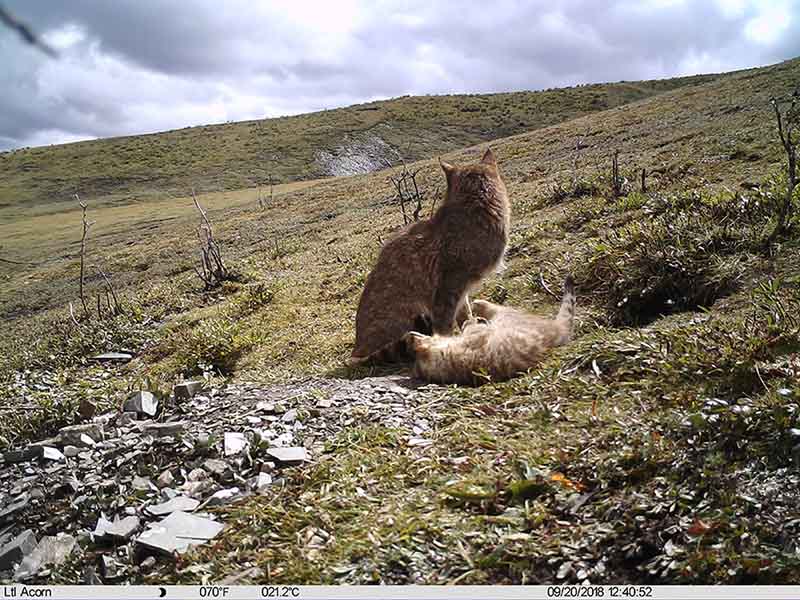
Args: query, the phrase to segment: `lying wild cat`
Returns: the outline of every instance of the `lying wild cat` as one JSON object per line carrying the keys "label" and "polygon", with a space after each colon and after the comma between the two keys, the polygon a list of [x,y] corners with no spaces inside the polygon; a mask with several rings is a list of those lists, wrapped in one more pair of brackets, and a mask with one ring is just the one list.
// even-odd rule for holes
{"label": "lying wild cat", "polygon": [[407,353],[402,337],[425,322],[435,334],[450,335],[456,326],[469,316],[466,299],[467,292],[500,266],[507,246],[510,217],[510,207],[505,186],[501,178],[493,153],[488,149],[479,163],[458,167],[442,162],[448,185],[444,202],[430,219],[413,223],[404,229],[384,246],[374,267],[367,280],[359,303],[356,320],[356,341],[349,364],[356,365],[369,362],[397,360]]}
{"label": "lying wild cat", "polygon": [[472,303],[473,318],[468,323],[461,334],[454,337],[430,336],[411,331],[405,338],[416,357],[414,370],[417,377],[433,382],[478,385],[487,381],[503,381],[529,369],[539,362],[547,350],[568,343],[572,334],[575,308],[574,284],[571,277],[566,278],[561,307],[555,319],[546,319],[515,309],[477,300]]}

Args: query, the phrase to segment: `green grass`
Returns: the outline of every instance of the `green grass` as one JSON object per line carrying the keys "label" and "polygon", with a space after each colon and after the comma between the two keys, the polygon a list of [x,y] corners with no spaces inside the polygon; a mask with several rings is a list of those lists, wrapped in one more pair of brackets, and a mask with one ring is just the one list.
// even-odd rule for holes
{"label": "green grass", "polygon": [[497,94],[405,97],[290,117],[186,128],[157,134],[115,138],[0,153],[0,218],[11,219],[63,211],[77,192],[91,201],[101,197],[103,206],[120,206],[170,194],[184,197],[192,187],[204,192],[224,192],[264,184],[272,177],[278,184],[326,176],[316,156],[321,151],[336,152],[336,147],[378,136],[398,153],[390,162],[414,161],[482,142],[552,125],[582,115],[640,100],[673,89],[705,83],[714,79],[713,74],[665,80],[611,83],[535,92],[520,92]]}
{"label": "green grass", "polygon": [[[800,60],[765,68],[736,73],[594,114],[559,113],[570,118],[492,143],[512,199],[513,219],[507,271],[488,280],[477,295],[544,313],[556,311],[554,295],[568,271],[575,274],[579,290],[576,339],[524,377],[475,389],[451,388],[428,392],[433,445],[424,451],[406,446],[399,431],[356,422],[329,440],[326,454],[305,469],[292,469],[276,493],[221,509],[229,526],[219,540],[176,565],[159,567],[151,581],[197,582],[187,564],[203,563],[213,579],[240,571],[244,563],[261,566],[272,583],[537,583],[590,581],[594,583],[800,583],[797,556],[799,387],[800,242],[796,230],[768,249],[764,244],[781,158],[767,99],[788,91],[800,75]],[[206,293],[194,275],[196,217],[185,198],[173,206],[161,199],[158,210],[175,210],[174,219],[147,230],[148,204],[108,208],[100,198],[92,208],[98,221],[113,210],[133,210],[132,227],[94,231],[91,260],[108,266],[128,310],[115,321],[73,326],[63,304],[76,298],[75,219],[40,215],[55,233],[30,225],[4,250],[31,260],[52,259],[38,266],[6,265],[0,289],[5,325],[0,341],[0,400],[10,407],[33,387],[16,379],[27,367],[43,417],[2,431],[9,445],[76,418],[72,408],[54,410],[54,398],[76,407],[81,385],[100,375],[85,364],[86,353],[128,345],[138,356],[99,392],[111,399],[147,376],[160,383],[191,375],[266,382],[315,375],[364,376],[342,367],[352,345],[355,304],[382,242],[403,223],[386,171],[285,190],[275,203],[258,211],[252,190],[203,196],[224,254],[239,279]],[[615,147],[627,182],[621,198],[611,198],[608,174]],[[419,183],[433,190],[444,178],[434,160],[420,161]],[[446,156],[455,163],[477,159],[484,147],[470,147]],[[648,170],[648,192],[636,191],[640,168]],[[575,140],[586,141],[573,174]],[[320,529],[330,535],[320,544],[309,543]],[[402,99],[423,108],[429,99]]]}

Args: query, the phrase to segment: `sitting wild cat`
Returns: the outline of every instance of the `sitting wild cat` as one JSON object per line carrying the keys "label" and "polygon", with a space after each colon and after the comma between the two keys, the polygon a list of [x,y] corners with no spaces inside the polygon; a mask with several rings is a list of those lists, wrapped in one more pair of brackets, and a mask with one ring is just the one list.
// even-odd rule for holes
{"label": "sitting wild cat", "polygon": [[456,326],[468,317],[467,292],[501,265],[507,244],[510,218],[510,204],[493,153],[488,149],[479,163],[458,167],[441,162],[447,181],[447,192],[443,203],[431,218],[411,224],[385,244],[372,271],[368,277],[359,303],[356,320],[356,342],[349,362],[351,366],[372,362],[397,360],[408,354],[402,336],[423,324],[439,335],[450,335]]}
{"label": "sitting wild cat", "polygon": [[529,369],[539,362],[548,349],[568,343],[572,336],[575,306],[574,284],[572,278],[568,276],[564,285],[564,293],[560,309],[555,319],[546,319],[515,309],[479,300],[472,302],[473,318],[466,324],[462,333],[453,337],[430,336],[411,331],[405,338],[409,347],[415,354],[415,376],[432,382],[478,385],[487,381],[503,381]]}

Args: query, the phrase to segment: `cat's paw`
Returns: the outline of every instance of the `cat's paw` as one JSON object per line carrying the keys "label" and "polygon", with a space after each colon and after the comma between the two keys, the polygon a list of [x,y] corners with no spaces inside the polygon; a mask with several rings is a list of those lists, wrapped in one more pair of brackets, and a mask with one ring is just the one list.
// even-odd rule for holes
{"label": "cat's paw", "polygon": [[488,301],[482,300],[474,300],[472,303],[472,308],[474,317],[481,318],[485,321],[491,320],[498,310],[498,305]]}
{"label": "cat's paw", "polygon": [[410,331],[403,336],[403,340],[409,350],[415,352],[426,345],[430,337],[430,336],[414,331]]}
{"label": "cat's paw", "polygon": [[462,324],[462,333],[468,329],[469,327],[480,326],[488,325],[489,321],[485,318],[480,316],[474,316],[469,319]]}

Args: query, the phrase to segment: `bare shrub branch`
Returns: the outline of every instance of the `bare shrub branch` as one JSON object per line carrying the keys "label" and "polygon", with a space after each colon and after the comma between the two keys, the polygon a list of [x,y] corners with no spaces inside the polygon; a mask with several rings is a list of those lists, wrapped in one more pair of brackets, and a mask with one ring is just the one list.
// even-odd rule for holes
{"label": "bare shrub branch", "polygon": [[780,141],[786,155],[787,162],[786,166],[787,184],[784,196],[778,200],[775,226],[767,241],[769,245],[780,235],[787,232],[791,224],[794,191],[798,184],[797,169],[797,149],[800,138],[797,131],[800,126],[800,86],[798,86],[790,96],[782,98],[771,98],[770,103],[773,107]]}
{"label": "bare shrub branch", "polygon": [[56,51],[38,38],[30,28],[24,23],[20,21],[9,12],[0,4],[0,21],[8,27],[16,31],[27,43],[36,47],[52,58],[59,57]]}
{"label": "bare shrub branch", "polygon": [[89,310],[87,305],[84,291],[85,277],[85,264],[86,246],[88,234],[91,227],[96,222],[87,220],[87,205],[82,201],[77,193],[74,195],[82,210],[82,235],[80,244],[80,267],[79,290],[79,295],[84,311],[85,316],[90,316]]}
{"label": "bare shrub branch", "polygon": [[193,187],[192,196],[195,205],[201,217],[201,223],[197,230],[198,238],[200,242],[200,251],[201,261],[200,270],[195,266],[195,272],[203,282],[206,290],[211,289],[229,278],[229,274],[222,258],[221,248],[214,238],[212,226],[205,211],[200,205]]}
{"label": "bare shrub branch", "polygon": [[[400,205],[405,225],[413,221],[418,221],[421,215],[424,201],[427,194],[424,190],[420,190],[416,178],[421,169],[411,170],[410,171],[404,163],[400,176],[390,176],[390,180],[395,188],[395,199]],[[414,211],[409,215],[407,212]],[[409,205],[408,211],[405,207]]]}
{"label": "bare shrub branch", "polygon": [[619,150],[615,148],[612,158],[611,190],[613,198],[617,198],[621,195],[622,189],[622,182],[619,171]]}
{"label": "bare shrub branch", "polygon": [[[109,311],[114,315],[118,315],[124,313],[122,306],[119,301],[112,283],[110,279],[104,271],[98,268],[98,271],[103,279],[106,289],[106,300]],[[112,298],[113,300],[113,308],[112,305]]]}

